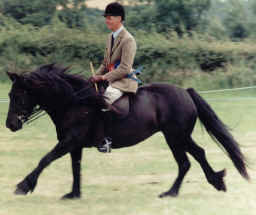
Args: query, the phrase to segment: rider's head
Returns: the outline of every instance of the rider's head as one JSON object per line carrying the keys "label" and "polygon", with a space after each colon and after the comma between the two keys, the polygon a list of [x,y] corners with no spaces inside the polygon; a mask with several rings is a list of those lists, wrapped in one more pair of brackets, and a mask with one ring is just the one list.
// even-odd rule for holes
{"label": "rider's head", "polygon": [[122,23],[125,19],[125,12],[124,7],[120,4],[116,2],[112,3],[111,3],[106,6],[105,11],[103,15],[105,18],[106,24],[108,28],[112,31],[116,31],[117,30],[121,27]]}

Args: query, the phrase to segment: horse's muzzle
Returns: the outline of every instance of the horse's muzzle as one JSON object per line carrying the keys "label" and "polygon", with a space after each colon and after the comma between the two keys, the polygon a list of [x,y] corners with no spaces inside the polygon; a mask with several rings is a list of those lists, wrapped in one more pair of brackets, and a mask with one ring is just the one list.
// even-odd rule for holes
{"label": "horse's muzzle", "polygon": [[18,130],[22,129],[23,122],[22,121],[20,117],[16,115],[14,117],[14,115],[12,116],[8,116],[6,122],[6,127],[10,129],[10,130],[14,132]]}

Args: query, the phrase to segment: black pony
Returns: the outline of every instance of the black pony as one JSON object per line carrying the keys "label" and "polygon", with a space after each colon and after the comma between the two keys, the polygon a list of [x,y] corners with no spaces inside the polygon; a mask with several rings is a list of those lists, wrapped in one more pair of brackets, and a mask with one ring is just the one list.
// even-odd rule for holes
{"label": "black pony", "polygon": [[[80,167],[82,156],[82,147],[97,147],[97,123],[101,123],[98,118],[101,109],[105,107],[104,98],[96,92],[93,84],[77,75],[66,73],[67,68],[62,68],[53,64],[42,66],[33,72],[20,75],[13,73],[8,74],[13,83],[9,94],[10,98],[9,111],[5,125],[13,131],[21,129],[24,122],[32,119],[38,111],[43,110],[50,116],[56,127],[57,135],[59,141],[55,147],[41,159],[37,167],[17,185],[16,194],[27,194],[35,189],[39,175],[50,163],[66,154],[70,153],[72,161],[73,179],[72,191],[62,198],[80,198]],[[214,140],[225,150],[239,172],[245,179],[249,179],[245,159],[233,137],[208,104],[192,89],[183,89],[163,83],[153,83],[139,88],[136,96],[134,96],[129,115],[124,118],[116,118],[112,120],[110,131],[106,134],[113,139],[113,149],[135,145],[159,131],[163,133],[167,143],[175,158],[179,168],[178,176],[170,189],[159,196],[177,196],[184,177],[191,166],[186,153],[190,154],[199,162],[208,182],[220,191],[226,191],[226,187],[224,182],[225,170],[215,172],[207,161],[204,150],[195,143],[191,135],[198,117]]]}

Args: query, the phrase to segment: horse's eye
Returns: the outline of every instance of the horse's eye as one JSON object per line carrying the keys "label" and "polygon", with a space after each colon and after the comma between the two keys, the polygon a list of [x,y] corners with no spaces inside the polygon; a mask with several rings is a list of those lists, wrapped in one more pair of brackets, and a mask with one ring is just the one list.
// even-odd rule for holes
{"label": "horse's eye", "polygon": [[25,105],[25,103],[24,99],[21,99],[20,101],[21,105]]}
{"label": "horse's eye", "polygon": [[15,97],[13,98],[15,103],[18,105],[24,106],[25,104],[25,100],[23,98],[17,97]]}

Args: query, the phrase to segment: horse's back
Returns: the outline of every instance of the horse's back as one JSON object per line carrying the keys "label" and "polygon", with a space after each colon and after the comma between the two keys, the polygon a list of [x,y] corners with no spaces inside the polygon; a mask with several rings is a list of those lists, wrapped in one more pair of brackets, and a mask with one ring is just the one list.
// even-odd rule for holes
{"label": "horse's back", "polygon": [[164,83],[154,83],[139,87],[135,100],[139,105],[136,106],[144,111],[153,111],[153,108],[157,116],[158,120],[164,123],[164,122],[172,120],[181,122],[194,119],[197,115],[196,107],[192,99],[186,89],[181,88],[176,86]]}
{"label": "horse's back", "polygon": [[145,91],[158,93],[167,94],[179,93],[183,92],[183,93],[187,91],[183,88],[173,85],[166,83],[162,83],[154,82],[156,83],[152,83],[141,86],[138,89],[137,94],[141,92],[141,91]]}
{"label": "horse's back", "polygon": [[188,93],[186,89],[173,85],[165,83],[152,83],[139,87],[138,89],[136,98],[137,97],[148,96],[159,101],[162,101],[167,104],[172,105],[181,105],[179,104],[185,105],[186,103],[189,105],[193,105],[193,101]]}

